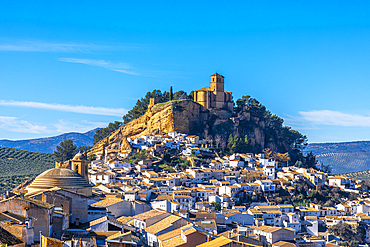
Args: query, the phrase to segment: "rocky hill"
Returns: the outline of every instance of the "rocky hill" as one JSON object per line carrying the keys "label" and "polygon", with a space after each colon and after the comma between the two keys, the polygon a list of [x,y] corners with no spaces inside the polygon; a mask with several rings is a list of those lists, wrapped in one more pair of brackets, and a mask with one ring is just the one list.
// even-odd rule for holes
{"label": "rocky hill", "polygon": [[[242,137],[247,136],[253,149],[249,151],[257,151],[261,152],[264,148],[269,148],[274,151],[283,152],[289,151],[299,133],[291,130],[289,127],[282,127],[282,119],[270,114],[271,119],[279,119],[269,121],[255,114],[248,109],[240,110],[237,113],[222,109],[213,109],[209,110],[205,109],[199,104],[191,100],[178,100],[157,104],[148,108],[145,114],[138,118],[122,126],[116,131],[112,133],[106,138],[100,141],[90,150],[90,154],[101,154],[104,149],[111,150],[115,150],[123,153],[132,151],[126,138],[136,136],[166,133],[175,131],[183,133],[199,135],[202,138],[206,139],[214,146],[225,147],[230,134]],[[261,116],[266,116],[264,107]]]}
{"label": "rocky hill", "polygon": [[34,152],[49,153],[53,153],[57,145],[61,142],[65,140],[71,139],[77,146],[92,146],[93,142],[93,137],[96,131],[96,129],[83,133],[71,132],[52,137],[34,139],[24,140],[15,140],[17,141],[9,140],[0,140],[0,147],[8,147],[20,149]]}

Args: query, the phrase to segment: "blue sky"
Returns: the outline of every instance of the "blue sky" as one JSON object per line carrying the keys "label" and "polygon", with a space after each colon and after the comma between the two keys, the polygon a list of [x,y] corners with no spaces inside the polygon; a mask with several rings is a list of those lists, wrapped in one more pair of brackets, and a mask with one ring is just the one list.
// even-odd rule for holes
{"label": "blue sky", "polygon": [[172,85],[175,91],[182,89],[189,92],[208,85],[212,73],[217,72],[225,76],[225,89],[233,92],[234,100],[248,94],[259,100],[272,112],[284,118],[286,124],[308,136],[310,142],[329,142],[363,140],[370,140],[370,14],[370,1],[231,1],[96,1],[0,1],[0,139],[24,139],[51,136],[70,131],[84,132],[117,120],[147,92],[155,89],[166,90]]}

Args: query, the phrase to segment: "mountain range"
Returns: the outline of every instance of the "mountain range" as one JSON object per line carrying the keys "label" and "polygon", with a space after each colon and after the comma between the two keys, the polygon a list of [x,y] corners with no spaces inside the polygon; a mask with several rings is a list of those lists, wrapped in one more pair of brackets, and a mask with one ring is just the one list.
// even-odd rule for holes
{"label": "mountain range", "polygon": [[22,140],[0,140],[0,147],[9,147],[19,149],[36,152],[47,153],[53,153],[55,150],[57,145],[61,142],[65,140],[71,139],[77,147],[84,146],[93,146],[93,138],[95,133],[97,129],[93,129],[85,133],[71,132],[52,137],[34,139]]}

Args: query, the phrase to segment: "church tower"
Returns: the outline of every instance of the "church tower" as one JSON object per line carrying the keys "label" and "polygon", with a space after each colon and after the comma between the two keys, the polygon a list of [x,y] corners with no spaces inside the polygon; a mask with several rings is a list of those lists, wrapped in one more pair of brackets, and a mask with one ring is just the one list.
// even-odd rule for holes
{"label": "church tower", "polygon": [[232,93],[224,90],[224,76],[217,73],[213,73],[211,77],[210,87],[205,87],[201,89],[194,91],[194,101],[200,104],[207,109],[223,109],[228,110],[232,112],[233,108],[233,104]]}
{"label": "church tower", "polygon": [[221,74],[213,73],[215,74],[211,75],[211,90],[215,93],[217,94],[217,92],[224,92],[224,76],[220,75]]}

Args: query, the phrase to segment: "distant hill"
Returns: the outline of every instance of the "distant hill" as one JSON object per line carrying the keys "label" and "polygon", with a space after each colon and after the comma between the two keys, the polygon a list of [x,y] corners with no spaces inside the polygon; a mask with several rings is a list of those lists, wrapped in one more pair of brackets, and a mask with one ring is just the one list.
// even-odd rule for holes
{"label": "distant hill", "polygon": [[0,147],[0,190],[5,189],[11,189],[25,181],[29,179],[38,175],[44,171],[53,168],[55,165],[55,158],[53,154],[45,153],[31,152],[12,148],[4,147]]}
{"label": "distant hill", "polygon": [[14,141],[10,140],[0,140],[0,147],[9,147],[19,149],[36,152],[47,153],[53,153],[59,143],[65,140],[71,139],[77,146],[93,146],[93,137],[97,129],[96,129],[83,133],[71,132],[52,137],[24,140],[18,140]]}
{"label": "distant hill", "polygon": [[[358,141],[354,142],[330,143],[314,143],[308,144],[306,149],[305,149],[304,153],[313,152],[316,156],[319,162],[332,167],[332,171],[334,174],[364,171],[370,169],[370,141]],[[365,172],[361,176],[363,179]]]}

